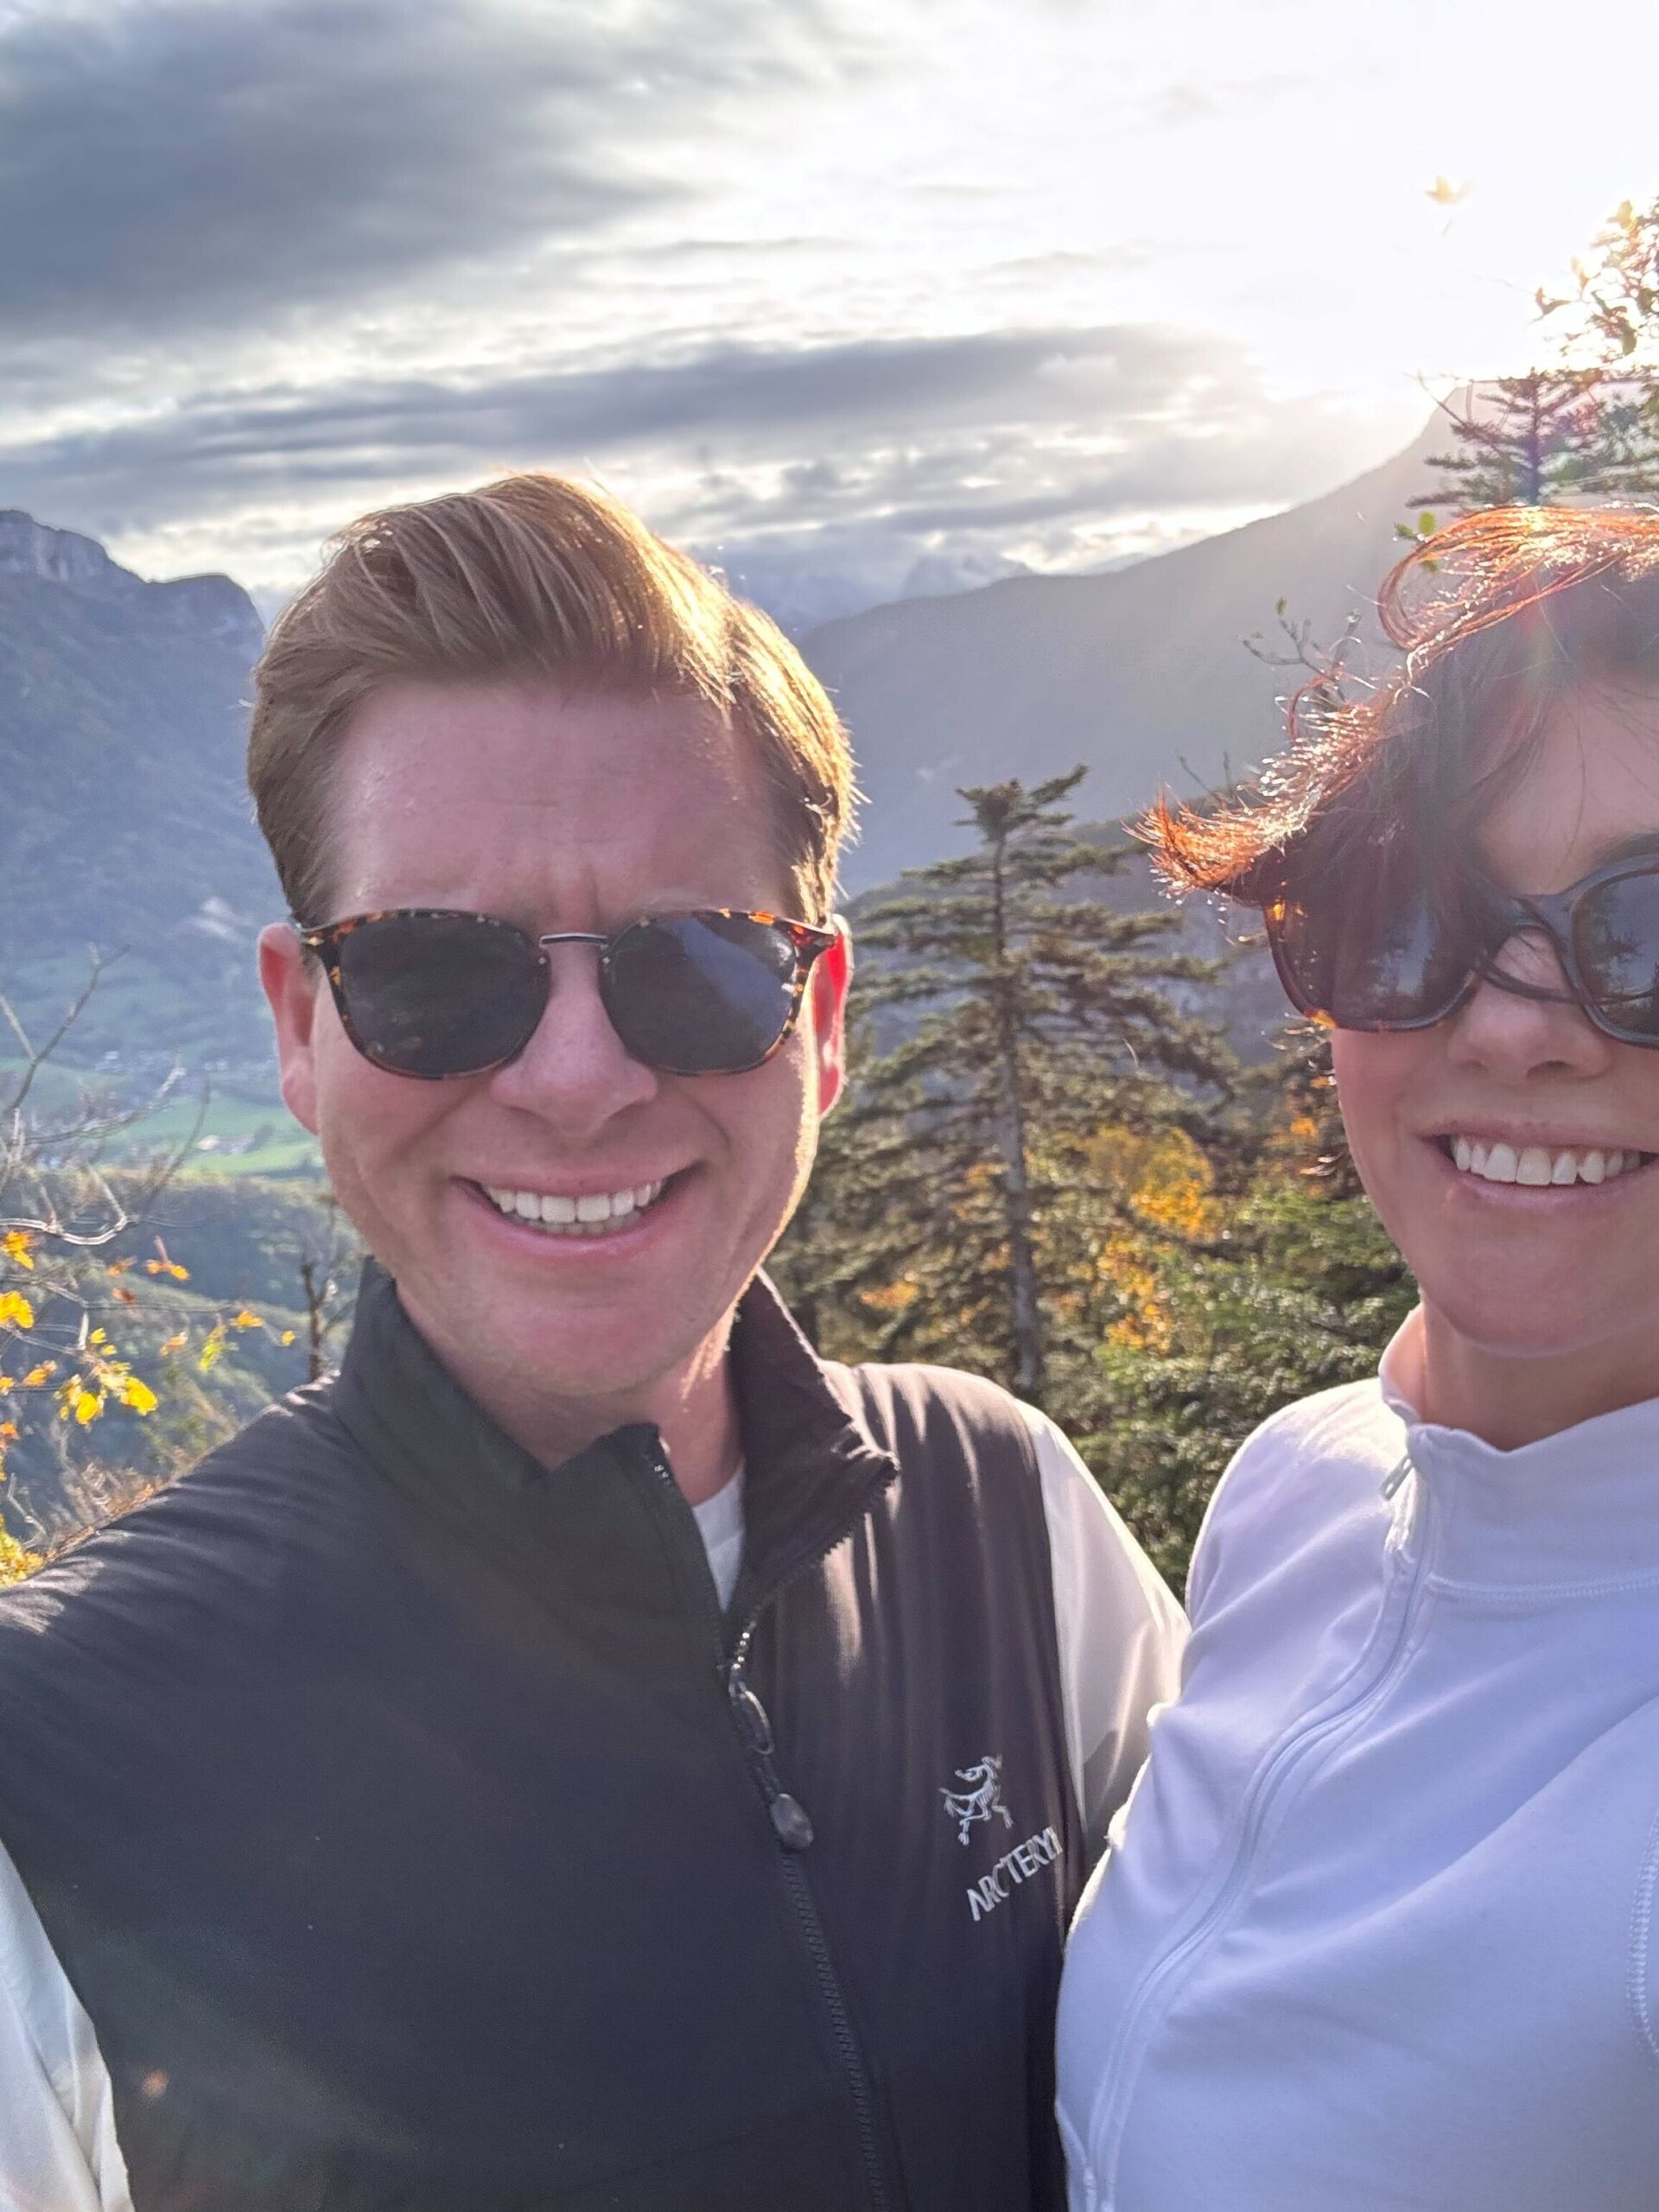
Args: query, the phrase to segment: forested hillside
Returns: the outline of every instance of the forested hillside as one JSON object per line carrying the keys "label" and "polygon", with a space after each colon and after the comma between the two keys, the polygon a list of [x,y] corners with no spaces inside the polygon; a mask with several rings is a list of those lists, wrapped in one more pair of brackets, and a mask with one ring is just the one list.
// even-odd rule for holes
{"label": "forested hillside", "polygon": [[[957,787],[1013,774],[1036,780],[1085,762],[1091,770],[1088,804],[1098,819],[1134,815],[1166,783],[1186,797],[1242,774],[1279,745],[1283,724],[1276,701],[1306,672],[1274,663],[1279,603],[1317,639],[1333,640],[1357,613],[1362,644],[1376,644],[1370,611],[1378,582],[1401,550],[1395,532],[1414,496],[1433,486],[1426,456],[1445,433],[1441,424],[1388,464],[1315,501],[1147,561],[1099,575],[1008,578],[966,594],[888,604],[812,632],[802,648],[850,727],[868,802],[861,836],[847,865],[848,880],[861,890],[936,854],[963,849]],[[1253,658],[1243,640],[1262,635],[1269,658]]]}

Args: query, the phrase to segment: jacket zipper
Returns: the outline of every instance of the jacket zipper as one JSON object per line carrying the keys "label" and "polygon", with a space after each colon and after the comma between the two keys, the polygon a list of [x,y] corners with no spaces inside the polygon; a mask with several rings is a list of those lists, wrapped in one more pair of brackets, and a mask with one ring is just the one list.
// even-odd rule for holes
{"label": "jacket zipper", "polygon": [[[1107,2060],[1089,2131],[1086,2180],[1089,2206],[1109,2212],[1115,2199],[1117,2162],[1134,2087],[1151,2030],[1148,2018],[1156,1999],[1182,1972],[1223,1922],[1244,1886],[1267,1818],[1286,1787],[1333,1734],[1381,1700],[1402,1664],[1429,1554],[1430,1497],[1419,1478],[1412,1534],[1417,1539],[1408,1579],[1398,1595],[1398,1617],[1381,1664],[1340,1705],[1313,1719],[1281,1743],[1259,1771],[1247,1798],[1233,1864],[1209,1907],[1166,1955],[1148,1968],[1129,2003]],[[1391,1499],[1410,1468],[1408,1461],[1395,1470],[1382,1494]],[[1390,1610],[1386,1599],[1378,1628]]]}
{"label": "jacket zipper", "polygon": [[[871,2212],[891,2212],[893,2202],[881,2148],[872,2080],[834,1964],[818,1909],[798,1854],[779,1840],[777,1846],[784,1879],[834,2037],[854,2112],[866,2197]],[[804,1574],[820,1564],[847,1532],[843,1528],[791,1568],[750,1614],[728,1658],[725,1621],[709,1582],[703,1603],[713,1632],[716,1677],[728,1718],[768,1808],[785,1795],[768,1745],[763,1748],[747,1734],[732,1693],[739,1687],[747,1688],[742,1672],[760,1613]],[[659,1446],[646,1446],[647,1462],[654,1476],[677,1497],[673,1474]]]}

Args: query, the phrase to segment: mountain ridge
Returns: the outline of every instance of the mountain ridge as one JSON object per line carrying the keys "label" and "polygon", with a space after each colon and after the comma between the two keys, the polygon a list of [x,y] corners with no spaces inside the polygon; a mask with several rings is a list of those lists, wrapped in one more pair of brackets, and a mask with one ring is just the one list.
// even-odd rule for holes
{"label": "mountain ridge", "polygon": [[[270,1038],[252,963],[257,927],[284,908],[244,785],[245,704],[264,626],[247,593],[220,574],[151,582],[123,567],[93,538],[0,509],[0,987],[34,1033],[51,1026],[86,978],[89,944],[117,957],[73,1038],[69,1058],[155,1076],[181,1057],[193,1071],[239,1069],[270,1083]],[[1326,638],[1370,600],[1397,548],[1392,527],[1422,481],[1433,429],[1404,454],[1321,498],[1233,531],[1086,576],[1011,575],[957,594],[906,598],[820,626],[802,647],[848,720],[868,805],[843,876],[852,896],[963,847],[955,786],[1091,768],[1077,810],[1097,822],[1132,817],[1170,779],[1213,782],[1275,747],[1287,672],[1250,658],[1239,635],[1271,627],[1276,599]]]}
{"label": "mountain ridge", "polygon": [[269,1055],[268,1027],[252,987],[251,948],[257,923],[280,910],[273,875],[245,791],[242,763],[248,676],[264,632],[251,600],[230,577],[206,575],[152,582],[122,567],[94,540],[10,510],[0,512],[0,963],[7,995],[32,1036],[51,1027],[87,975],[92,946],[112,964],[74,1033],[70,1056],[253,1060]]}
{"label": "mountain ridge", "polygon": [[1315,500],[1126,566],[1083,575],[1007,577],[950,597],[893,601],[821,626],[802,640],[803,655],[831,693],[850,731],[867,802],[864,829],[846,874],[855,890],[887,880],[912,861],[961,849],[956,787],[1019,775],[1028,783],[1086,762],[1092,773],[1077,795],[1081,808],[1103,820],[1132,817],[1187,767],[1194,789],[1218,785],[1276,748],[1283,734],[1278,701],[1294,679],[1244,650],[1244,637],[1273,631],[1277,601],[1321,640],[1338,638],[1351,610],[1361,613],[1359,650],[1377,662],[1382,647],[1374,619],[1375,592],[1401,548],[1394,530],[1424,484],[1433,425],[1405,452]]}

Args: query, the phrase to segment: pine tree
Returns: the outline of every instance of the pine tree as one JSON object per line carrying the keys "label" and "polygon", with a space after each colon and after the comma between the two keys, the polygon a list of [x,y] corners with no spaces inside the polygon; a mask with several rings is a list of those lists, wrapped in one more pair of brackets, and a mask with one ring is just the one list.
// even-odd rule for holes
{"label": "pine tree", "polygon": [[1659,201],[1642,210],[1626,200],[1597,236],[1587,257],[1572,263],[1573,285],[1554,295],[1541,288],[1535,297],[1541,323],[1548,325],[1555,360],[1521,376],[1483,384],[1461,402],[1442,404],[1455,437],[1454,449],[1429,461],[1443,478],[1440,490],[1412,501],[1415,507],[1447,504],[1461,513],[1491,506],[1649,499],[1659,490]]}
{"label": "pine tree", "polygon": [[1599,367],[1534,369],[1523,375],[1483,383],[1462,400],[1441,403],[1455,442],[1451,451],[1430,456],[1427,465],[1440,474],[1440,486],[1410,501],[1417,508],[1448,506],[1460,514],[1505,505],[1547,505],[1627,493],[1643,468],[1643,447],[1620,385]]}
{"label": "pine tree", "polygon": [[1124,913],[1090,885],[1118,871],[1133,848],[1107,848],[1077,834],[1063,804],[1083,778],[1081,769],[1028,789],[1018,779],[961,791],[977,842],[969,854],[915,870],[859,920],[867,1019],[887,1034],[889,1049],[865,1058],[848,1100],[830,1125],[813,1189],[780,1262],[791,1294],[836,1351],[931,1353],[988,1370],[1027,1397],[1044,1397],[1062,1339],[1072,1365],[1091,1360],[1103,1304],[1114,1297],[1099,1264],[1118,1192],[1097,1152],[1103,1130],[1143,1132],[1205,1126],[1231,1081],[1233,1062],[1218,1036],[1187,1004],[1213,966],[1170,946],[1174,912]]}

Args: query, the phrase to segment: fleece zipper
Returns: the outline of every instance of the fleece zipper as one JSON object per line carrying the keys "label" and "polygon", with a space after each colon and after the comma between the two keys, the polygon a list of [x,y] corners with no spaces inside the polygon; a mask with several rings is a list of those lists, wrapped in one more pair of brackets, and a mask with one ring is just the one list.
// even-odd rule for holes
{"label": "fleece zipper", "polygon": [[[747,1765],[763,1801],[777,1841],[782,1878],[830,2025],[854,2114],[866,2212],[901,2212],[903,2192],[883,2151],[872,2079],[800,1855],[812,1841],[810,1815],[785,1788],[776,1769],[769,1718],[743,1672],[759,1617],[798,1578],[816,1567],[847,1535],[868,1504],[868,1497],[848,1520],[790,1568],[752,1607],[728,1653],[727,1622],[701,1552],[700,1601],[711,1634],[717,1682]],[[683,1540],[687,1521],[700,1548],[694,1521],[658,1442],[644,1446],[645,1464],[674,1513],[677,1536]]]}
{"label": "fleece zipper", "polygon": [[[1385,1697],[1407,1661],[1421,1595],[1426,1585],[1432,1537],[1432,1501],[1420,1475],[1414,1478],[1404,1536],[1395,1551],[1376,1626],[1355,1663],[1326,1700],[1278,1744],[1259,1767],[1244,1799],[1233,1859],[1204,1907],[1173,1944],[1147,1968],[1129,1999],[1106,2063],[1090,2122],[1085,2190],[1087,2212],[1113,2212],[1117,2164],[1135,2082],[1156,2025],[1154,2012],[1161,1999],[1166,2008],[1244,1891],[1268,1819],[1291,1784],[1308,1778],[1319,1757]],[[1403,1462],[1382,1489],[1384,1500],[1392,1500],[1409,1469]]]}

